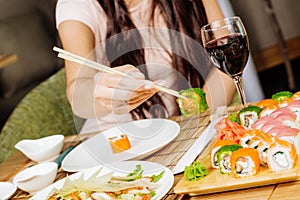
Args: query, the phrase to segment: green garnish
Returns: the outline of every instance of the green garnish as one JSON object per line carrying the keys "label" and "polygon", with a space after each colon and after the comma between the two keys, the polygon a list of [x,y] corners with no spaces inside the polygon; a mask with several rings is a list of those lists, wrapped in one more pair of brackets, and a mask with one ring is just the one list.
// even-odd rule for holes
{"label": "green garnish", "polygon": [[152,182],[156,182],[155,183],[159,181],[163,176],[165,172],[166,171],[162,171],[160,174],[156,175],[155,174],[151,176],[152,180]]}
{"label": "green garnish", "polygon": [[208,109],[209,108],[207,104],[205,92],[200,88],[190,88],[188,89],[187,89],[179,91],[179,94],[185,97],[186,97],[186,99],[178,97],[177,100],[176,100],[179,106],[181,112],[183,116],[188,117],[193,115],[198,114]]}
{"label": "green garnish", "polygon": [[235,123],[241,124],[239,117],[239,113],[238,112],[234,112],[235,113],[231,113],[229,116],[229,120],[232,122],[237,122]]}
{"label": "green garnish", "polygon": [[153,190],[151,190],[150,193],[150,198],[154,197],[156,194],[157,193]]}
{"label": "green garnish", "polygon": [[189,166],[186,166],[184,170],[184,176],[187,181],[196,181],[201,179],[207,175],[208,173],[208,172],[205,166],[203,166],[200,162],[196,161]]}
{"label": "green garnish", "polygon": [[136,165],[136,167],[134,171],[130,173],[128,173],[126,177],[126,181],[132,181],[142,178],[142,175],[143,171],[141,165],[139,164],[140,165]]}
{"label": "green garnish", "polygon": [[290,98],[293,96],[293,93],[288,91],[280,91],[282,92],[278,92],[272,95],[272,99],[278,102],[279,104],[282,100]]}

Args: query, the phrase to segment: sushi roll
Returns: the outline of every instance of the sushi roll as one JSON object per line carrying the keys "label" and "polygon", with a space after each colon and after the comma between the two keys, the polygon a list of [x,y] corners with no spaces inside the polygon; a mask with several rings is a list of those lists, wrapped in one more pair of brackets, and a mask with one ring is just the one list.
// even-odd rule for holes
{"label": "sushi roll", "polygon": [[232,153],[230,161],[231,169],[231,171],[234,177],[241,177],[252,176],[258,173],[258,172],[260,168],[260,160],[258,151],[252,148],[241,148]]}
{"label": "sushi roll", "polygon": [[218,162],[217,155],[218,150],[222,147],[228,145],[236,144],[237,143],[231,140],[217,140],[217,141],[212,148],[210,153],[211,159],[211,164],[213,168],[219,168]]}
{"label": "sushi roll", "polygon": [[283,108],[281,107],[286,107],[288,104],[292,102],[292,99],[293,93],[288,91],[280,91],[282,92],[278,92],[274,94],[273,94],[271,98],[276,101],[277,101],[280,107]]}
{"label": "sushi roll", "polygon": [[[296,120],[298,123],[297,125],[299,129],[300,127],[300,123],[299,125],[300,117],[300,96],[299,99],[297,100],[295,100],[288,105],[287,108],[291,110],[295,115],[296,113],[297,118],[296,116]],[[300,95],[300,91],[299,94]]]}
{"label": "sushi roll", "polygon": [[243,137],[241,137],[240,141],[240,145],[244,148],[249,147],[249,145],[251,142],[252,138],[256,137],[261,135],[261,131],[256,129],[253,129],[249,130],[245,133]]}
{"label": "sushi roll", "polygon": [[272,137],[271,135],[264,133],[262,137],[261,138],[261,143],[258,145],[257,150],[259,154],[260,162],[261,165],[266,166],[267,166],[267,154],[269,149],[272,144],[278,140],[276,137]]}
{"label": "sushi roll", "polygon": [[280,108],[278,102],[274,101],[276,100],[270,99],[265,99],[260,101],[257,104],[255,104],[263,110],[260,112],[259,118],[266,116],[269,116],[271,113]]}
{"label": "sushi roll", "polygon": [[240,109],[239,116],[241,125],[246,129],[251,129],[251,128],[254,123],[259,117],[259,115],[262,110],[260,107],[252,105],[251,105],[247,107],[246,107],[241,110]]}
{"label": "sushi roll", "polygon": [[220,169],[221,174],[227,174],[231,172],[230,159],[232,153],[237,150],[243,147],[239,146],[241,145],[235,144],[231,144],[233,145],[227,145],[220,148],[217,152],[217,157],[218,165]]}
{"label": "sushi roll", "polygon": [[286,141],[277,139],[277,141],[272,144],[268,150],[267,157],[267,161],[268,167],[270,172],[276,172],[284,170],[292,169],[293,167],[296,163],[298,158],[297,155],[296,150],[294,145]]}
{"label": "sushi roll", "polygon": [[200,113],[203,112],[209,108],[206,99],[206,93],[200,88],[190,88],[188,89],[187,89],[179,91],[179,94],[187,98],[184,98],[178,97],[177,100],[176,100],[179,107],[182,115],[186,117],[189,117]]}
{"label": "sushi roll", "polygon": [[300,100],[300,91],[299,91],[295,93],[294,93],[292,97],[291,98],[293,101],[298,100]]}
{"label": "sushi roll", "polygon": [[112,152],[114,153],[118,153],[122,152],[131,148],[131,144],[129,140],[127,135],[123,134],[121,134],[121,135],[108,138],[111,148]]}

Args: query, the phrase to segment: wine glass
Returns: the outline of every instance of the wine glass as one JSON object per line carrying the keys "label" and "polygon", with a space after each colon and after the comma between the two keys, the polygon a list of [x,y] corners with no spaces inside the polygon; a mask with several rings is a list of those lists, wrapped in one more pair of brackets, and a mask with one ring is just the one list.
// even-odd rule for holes
{"label": "wine glass", "polygon": [[203,44],[212,61],[217,68],[228,75],[233,79],[240,97],[241,102],[245,107],[246,103],[246,99],[242,83],[242,74],[248,59],[249,53],[248,41],[248,37],[246,31],[242,22],[240,18],[236,16],[233,17],[225,18],[221,20],[213,22],[202,27],[201,30],[201,35]]}

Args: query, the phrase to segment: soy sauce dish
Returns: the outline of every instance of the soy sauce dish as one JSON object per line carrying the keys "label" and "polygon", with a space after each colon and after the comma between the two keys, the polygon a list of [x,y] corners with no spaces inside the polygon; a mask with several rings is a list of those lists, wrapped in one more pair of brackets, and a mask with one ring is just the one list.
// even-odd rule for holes
{"label": "soy sauce dish", "polygon": [[18,188],[31,194],[33,194],[46,187],[53,183],[55,179],[57,174],[58,166],[55,162],[47,162],[43,163],[40,163],[36,165],[27,168],[22,171],[16,175],[13,179],[13,184],[17,186]]}
{"label": "soy sauce dish", "polygon": [[19,141],[15,146],[15,148],[21,151],[24,155],[30,159],[39,163],[49,161],[52,159],[54,159],[58,156],[61,151],[63,147],[64,137],[63,135],[51,135],[53,136],[48,136],[43,138],[37,139],[27,139]]}

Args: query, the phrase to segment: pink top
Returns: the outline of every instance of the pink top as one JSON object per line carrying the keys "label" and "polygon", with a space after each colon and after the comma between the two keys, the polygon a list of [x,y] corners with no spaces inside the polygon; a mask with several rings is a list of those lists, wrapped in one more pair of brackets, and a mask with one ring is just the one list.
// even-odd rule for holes
{"label": "pink top", "polygon": [[[143,0],[134,7],[129,10],[131,19],[141,34],[144,41],[145,47],[151,47],[149,48],[145,48],[145,60],[147,64],[147,69],[149,74],[150,80],[156,80],[160,79],[166,81],[166,86],[175,90],[178,90],[174,74],[177,73],[171,66],[171,61],[170,52],[171,52],[169,35],[166,31],[166,26],[160,15],[156,14],[154,21],[155,28],[148,28],[149,24],[151,0]],[[88,26],[91,29],[95,36],[97,61],[104,64],[108,61],[102,52],[101,41],[106,40],[106,15],[99,3],[95,0],[58,0],[56,11],[56,16],[57,28],[61,22],[68,20],[76,20],[81,22]],[[88,131],[102,130],[113,126],[117,123],[124,123],[132,120],[130,114],[118,115],[114,114],[109,115],[97,120],[97,126],[93,120],[88,120],[84,128],[83,132]],[[175,97],[169,95],[161,92],[158,94],[163,96],[163,100],[167,108],[166,108],[170,116],[174,115],[177,107]],[[90,121],[94,128],[86,129],[85,128]]]}

